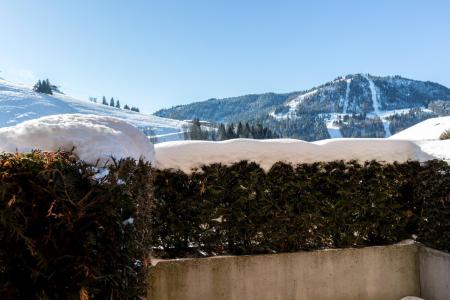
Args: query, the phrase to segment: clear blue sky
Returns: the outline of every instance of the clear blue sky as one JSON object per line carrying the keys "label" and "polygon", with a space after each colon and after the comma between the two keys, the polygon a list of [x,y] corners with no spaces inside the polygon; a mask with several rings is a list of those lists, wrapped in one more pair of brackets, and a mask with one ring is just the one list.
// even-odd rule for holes
{"label": "clear blue sky", "polygon": [[90,0],[64,1],[0,0],[0,76],[15,82],[32,83],[39,78],[48,78],[58,84],[68,94],[82,98],[106,95],[140,107],[144,112],[153,112],[158,109],[205,99],[271,91],[282,92],[306,89],[344,74],[361,72],[379,75],[401,75],[415,79],[435,81],[450,87],[450,1],[416,1],[412,0],[368,1],[233,1],[137,1]]}

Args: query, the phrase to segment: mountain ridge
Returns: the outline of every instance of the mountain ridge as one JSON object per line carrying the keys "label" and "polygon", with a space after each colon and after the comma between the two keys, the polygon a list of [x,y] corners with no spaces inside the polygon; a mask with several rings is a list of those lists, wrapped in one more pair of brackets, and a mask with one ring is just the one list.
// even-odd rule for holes
{"label": "mountain ridge", "polygon": [[[258,122],[284,136],[312,140],[334,137],[387,137],[396,132],[430,117],[442,115],[442,106],[450,100],[450,89],[435,82],[414,80],[397,75],[393,76],[376,76],[368,74],[351,74],[337,77],[333,80],[306,90],[280,94],[274,93],[252,94],[234,97],[219,99],[212,98],[205,101],[191,103],[157,111],[155,115],[182,120],[187,120],[197,118],[211,122],[222,122],[226,123],[242,121]],[[432,108],[439,108],[441,113],[436,113]],[[444,115],[450,113],[450,107],[448,112],[445,107]]]}

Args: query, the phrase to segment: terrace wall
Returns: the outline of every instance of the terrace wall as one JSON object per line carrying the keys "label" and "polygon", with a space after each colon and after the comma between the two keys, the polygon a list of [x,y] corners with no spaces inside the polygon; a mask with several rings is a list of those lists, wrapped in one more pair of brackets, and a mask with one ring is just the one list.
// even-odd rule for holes
{"label": "terrace wall", "polygon": [[[429,260],[438,265],[443,261],[448,262],[448,257],[442,257],[427,250],[421,250],[417,244],[408,244],[404,245],[382,246],[355,249],[340,249],[265,255],[216,257],[197,259],[168,260],[159,262],[151,269],[149,299],[154,300],[220,300],[241,299],[250,300],[331,299],[335,300],[370,299],[398,300],[406,296],[420,296],[421,292],[420,275],[433,276],[433,270],[425,268],[420,273],[420,266],[429,264]],[[434,295],[425,299],[449,299],[441,297],[442,293],[449,296],[448,289],[438,290],[434,293],[430,291],[427,295]],[[422,288],[435,290],[437,283],[432,279],[422,284]],[[440,270],[448,276],[450,269],[440,265]],[[423,257],[419,258],[419,253],[424,253]]]}
{"label": "terrace wall", "polygon": [[420,277],[422,296],[424,299],[431,300],[439,300],[450,299],[450,254],[424,247],[421,247],[419,251],[420,265]]}

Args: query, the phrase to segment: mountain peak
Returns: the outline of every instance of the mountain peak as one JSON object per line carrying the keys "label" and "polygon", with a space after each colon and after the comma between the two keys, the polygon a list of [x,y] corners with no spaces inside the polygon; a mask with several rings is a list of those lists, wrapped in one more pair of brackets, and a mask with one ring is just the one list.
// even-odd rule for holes
{"label": "mountain peak", "polygon": [[448,113],[450,114],[450,110],[445,103],[450,103],[450,89],[437,83],[414,80],[397,75],[391,76],[378,76],[366,73],[357,73],[340,76],[331,81],[304,91],[283,94],[269,93],[210,100],[158,111],[155,115],[183,120],[197,118],[212,122],[234,122],[243,121],[260,123],[283,136],[312,140],[333,137],[386,137],[402,129],[421,121],[426,118]]}

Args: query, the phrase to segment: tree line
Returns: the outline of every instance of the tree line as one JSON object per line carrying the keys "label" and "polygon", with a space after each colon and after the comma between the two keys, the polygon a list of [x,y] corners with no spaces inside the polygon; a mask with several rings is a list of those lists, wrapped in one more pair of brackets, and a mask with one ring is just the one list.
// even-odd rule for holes
{"label": "tree line", "polygon": [[[63,94],[59,89],[59,87],[50,83],[49,79],[45,79],[43,80],[38,80],[38,82],[33,86],[33,90],[40,93],[43,93],[51,95],[55,92],[62,94]],[[102,98],[102,104],[105,105],[121,109],[122,108],[119,100],[114,100],[113,96],[108,103],[107,99],[104,95]],[[140,112],[139,108],[134,106],[130,106],[127,104],[123,105],[123,109],[132,111],[136,112]],[[97,98],[91,97],[88,99],[92,102],[97,103]]]}
{"label": "tree line", "polygon": [[209,125],[203,124],[199,119],[195,119],[185,128],[184,135],[185,140],[206,140],[219,141],[238,138],[261,139],[268,139],[279,138],[281,137],[266,127],[264,127],[260,124],[252,125],[247,122],[239,122],[235,125],[234,123],[226,124],[221,123],[218,125]]}
{"label": "tree line", "polygon": [[[105,105],[121,109],[122,108],[120,103],[119,99],[116,100],[112,97],[109,102],[107,100],[105,96],[103,96],[102,99],[102,104]],[[122,109],[129,110],[136,112],[140,112],[140,110],[138,107],[132,106],[131,107],[127,104],[125,104]],[[94,98],[92,97],[88,99],[92,102],[98,103],[97,102],[97,98]]]}

